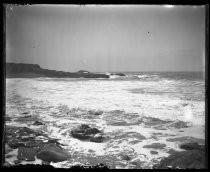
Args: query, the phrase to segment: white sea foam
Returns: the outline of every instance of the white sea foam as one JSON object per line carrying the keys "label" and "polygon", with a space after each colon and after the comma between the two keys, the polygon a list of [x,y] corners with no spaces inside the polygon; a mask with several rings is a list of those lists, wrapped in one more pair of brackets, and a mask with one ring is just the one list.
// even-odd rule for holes
{"label": "white sea foam", "polygon": [[[172,119],[178,119],[191,121],[202,122],[204,107],[204,102],[200,101],[184,101],[176,96],[172,97],[172,92],[176,92],[176,85],[174,85],[174,81],[167,81],[165,80],[157,82],[153,81],[148,82],[138,81],[127,81],[87,80],[86,81],[80,80],[76,81],[74,80],[56,81],[52,80],[42,81],[44,80],[39,81],[31,79],[7,79],[7,89],[16,89],[18,94],[22,97],[50,102],[54,105],[62,104],[66,105],[70,108],[96,109],[107,110],[123,110],[127,112],[132,112],[165,119],[169,118]],[[136,89],[143,89],[145,90],[135,94],[127,90],[134,90]],[[157,92],[164,87],[167,91],[163,94]],[[188,108],[181,105],[184,102],[189,104]]]}

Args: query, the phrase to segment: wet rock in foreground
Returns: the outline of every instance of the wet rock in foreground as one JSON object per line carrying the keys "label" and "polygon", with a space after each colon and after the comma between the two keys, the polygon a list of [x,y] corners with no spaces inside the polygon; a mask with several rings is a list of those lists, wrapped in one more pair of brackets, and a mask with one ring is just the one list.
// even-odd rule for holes
{"label": "wet rock in foreground", "polygon": [[18,147],[18,154],[17,159],[20,160],[31,161],[35,161],[36,151],[35,149],[31,148],[20,147],[19,149]]}
{"label": "wet rock in foreground", "polygon": [[204,151],[196,150],[187,150],[189,151],[175,152],[166,158],[162,159],[159,165],[154,168],[161,169],[168,169],[169,167],[175,169],[175,168],[188,169],[201,169],[205,168],[205,155]]}
{"label": "wet rock in foreground", "polygon": [[45,145],[41,151],[37,154],[37,158],[47,162],[59,162],[67,160],[67,159],[71,157],[70,156],[68,152],[67,152],[63,149],[57,145],[52,143],[48,143],[50,144]]}

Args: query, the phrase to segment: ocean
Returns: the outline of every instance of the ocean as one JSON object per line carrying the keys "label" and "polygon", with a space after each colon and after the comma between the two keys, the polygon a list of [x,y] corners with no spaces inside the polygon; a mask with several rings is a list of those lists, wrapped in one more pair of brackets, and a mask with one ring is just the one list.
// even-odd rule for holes
{"label": "ocean", "polygon": [[[44,131],[50,137],[58,139],[65,149],[69,151],[72,156],[71,160],[50,164],[56,167],[67,168],[72,165],[77,164],[93,163],[100,160],[104,163],[105,162],[114,168],[137,168],[137,164],[144,168],[150,168],[164,157],[169,156],[171,150],[181,151],[179,144],[188,139],[205,142],[205,79],[203,73],[199,72],[123,72],[126,76],[111,75],[110,79],[70,78],[6,78],[6,116],[11,118],[11,121],[6,121],[6,125],[27,127],[36,130]],[[72,137],[70,131],[81,124],[85,124],[103,131],[107,139],[103,142],[99,143],[87,141],[83,141]],[[30,115],[37,120],[42,122],[46,125],[34,126],[34,120],[18,120],[26,115]],[[145,145],[150,145],[154,143],[160,143],[165,146],[161,148],[149,148]],[[15,158],[9,157],[6,160],[12,164]],[[129,156],[129,161],[123,160],[122,155]],[[104,112],[99,115],[93,115],[97,111]],[[35,162],[41,162],[36,158]],[[156,151],[155,155],[152,151]],[[21,163],[29,163],[25,161]]]}

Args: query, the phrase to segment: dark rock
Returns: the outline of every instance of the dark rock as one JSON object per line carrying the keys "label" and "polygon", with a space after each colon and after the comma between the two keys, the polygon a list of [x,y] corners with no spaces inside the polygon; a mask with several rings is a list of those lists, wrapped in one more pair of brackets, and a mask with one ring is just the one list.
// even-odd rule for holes
{"label": "dark rock", "polygon": [[21,114],[29,114],[29,112],[24,112]]}
{"label": "dark rock", "polygon": [[127,76],[125,74],[121,73],[115,73],[114,75],[123,76]]}
{"label": "dark rock", "polygon": [[205,146],[204,145],[200,145],[196,142],[192,142],[188,143],[184,143],[180,145],[181,150],[182,149],[189,150],[198,150],[205,151]]}
{"label": "dark rock", "polygon": [[96,134],[101,133],[101,131],[96,128],[92,128],[85,124],[82,124],[82,125],[75,129],[71,131],[71,133],[72,137],[82,140],[89,140],[93,142],[102,142],[103,138],[101,135],[98,135]]}
{"label": "dark rock", "polygon": [[95,112],[95,115],[99,116],[97,115],[102,115],[103,113],[103,111],[97,111],[99,112]]}
{"label": "dark rock", "polygon": [[94,134],[100,133],[100,131],[96,128],[88,128],[85,130],[85,134],[89,135]]}
{"label": "dark rock", "polygon": [[34,147],[38,147],[42,142],[41,141],[37,141],[33,140],[34,141],[29,141],[25,142],[25,147],[31,148]]}
{"label": "dark rock", "polygon": [[42,122],[36,121],[32,124],[35,125],[44,125]]}
{"label": "dark rock", "polygon": [[41,151],[37,154],[37,158],[38,158],[44,161],[51,162],[59,162],[67,160],[67,159],[71,157],[70,156],[68,152],[67,152],[63,149],[62,148],[57,146],[56,144],[51,143],[46,145],[45,145]]}
{"label": "dark rock", "polygon": [[86,140],[90,138],[90,136],[88,135],[83,134],[85,133],[81,133],[78,131],[71,131],[71,133],[72,137],[77,138],[81,140]]}
{"label": "dark rock", "polygon": [[14,133],[20,128],[17,127],[6,125],[6,135],[14,135]]}
{"label": "dark rock", "polygon": [[173,149],[169,149],[167,152],[167,153],[172,154],[176,152],[177,151]]}
{"label": "dark rock", "polygon": [[17,158],[18,160],[33,161],[35,160],[36,152],[36,150],[32,148],[31,148],[22,147],[18,148],[18,154]]}
{"label": "dark rock", "polygon": [[23,141],[16,139],[14,139],[10,141],[9,140],[8,144],[11,148],[16,149],[19,147],[24,147],[25,146],[24,142],[21,142]]}
{"label": "dark rock", "polygon": [[54,143],[60,145],[60,142],[59,144],[58,139],[50,138],[48,139],[48,143]]}
{"label": "dark rock", "polygon": [[23,141],[30,141],[35,140],[35,138],[36,136],[32,134],[28,135],[24,136],[26,135],[22,136],[18,137]]}
{"label": "dark rock", "polygon": [[205,168],[205,154],[203,151],[197,150],[187,150],[189,151],[176,152],[167,157],[163,159],[157,167],[157,169],[167,169],[169,166],[174,169],[174,168],[189,169],[201,169]]}
{"label": "dark rock", "polygon": [[150,153],[154,155],[154,154],[158,154],[158,152],[156,151],[150,151]]}
{"label": "dark rock", "polygon": [[143,148],[149,148],[158,149],[162,149],[166,147],[166,144],[162,143],[151,143],[153,144],[143,146]]}
{"label": "dark rock", "polygon": [[121,159],[123,160],[130,161],[132,159],[127,155],[121,155]]}

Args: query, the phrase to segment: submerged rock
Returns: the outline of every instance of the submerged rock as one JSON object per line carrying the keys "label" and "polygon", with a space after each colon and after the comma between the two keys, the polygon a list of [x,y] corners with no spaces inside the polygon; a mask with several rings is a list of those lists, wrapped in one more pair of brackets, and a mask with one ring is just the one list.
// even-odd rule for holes
{"label": "submerged rock", "polygon": [[17,158],[18,160],[33,161],[35,160],[36,152],[36,150],[32,148],[29,148],[21,147],[19,148],[18,149],[18,154]]}
{"label": "submerged rock", "polygon": [[205,154],[203,151],[197,150],[187,150],[189,151],[176,152],[172,154],[168,157],[163,159],[160,163],[156,168],[159,169],[166,169],[170,166],[172,168],[190,169],[200,169],[205,168]]}
{"label": "submerged rock", "polygon": [[166,144],[162,143],[151,143],[153,144],[143,146],[143,148],[147,148],[160,149],[164,149],[166,146]]}
{"label": "submerged rock", "polygon": [[42,148],[42,150],[37,154],[37,158],[43,160],[43,161],[52,162],[59,162],[67,160],[67,159],[71,157],[70,156],[68,152],[67,152],[63,149],[55,144],[51,143],[50,143],[46,145]]}
{"label": "submerged rock", "polygon": [[190,125],[186,122],[181,121],[177,121],[169,125],[169,127],[173,127],[178,129],[190,127],[188,126]]}
{"label": "submerged rock", "polygon": [[165,121],[158,118],[151,117],[147,117],[145,116],[141,118],[138,120],[138,123],[144,123],[146,125],[150,126],[154,126],[164,124],[170,123],[172,121]]}
{"label": "submerged rock", "polygon": [[156,151],[150,151],[150,153],[154,155],[154,154],[158,154],[158,152]]}

